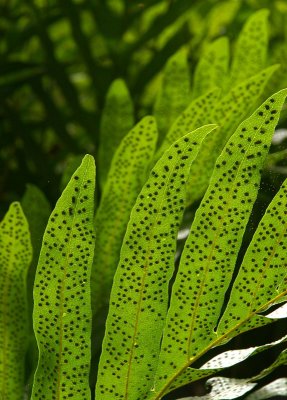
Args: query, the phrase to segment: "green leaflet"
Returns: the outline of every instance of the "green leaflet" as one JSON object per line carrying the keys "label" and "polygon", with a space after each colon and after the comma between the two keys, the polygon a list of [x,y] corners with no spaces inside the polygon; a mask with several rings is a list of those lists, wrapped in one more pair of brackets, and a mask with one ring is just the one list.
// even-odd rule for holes
{"label": "green leaflet", "polygon": [[198,96],[202,95],[215,87],[224,87],[226,77],[228,72],[229,64],[229,42],[227,37],[221,37],[208,45],[202,55],[196,67],[194,75],[194,81],[193,85],[192,94],[193,98],[197,98]]}
{"label": "green leaflet", "polygon": [[191,179],[187,189],[187,204],[189,205],[198,200],[202,197],[207,187],[217,158],[229,138],[234,132],[237,127],[257,106],[266,85],[270,78],[278,68],[278,66],[271,66],[253,77],[236,86],[215,105],[210,114],[202,123],[216,123],[221,127],[210,136],[208,140],[203,143],[198,156],[191,168],[190,175]]}
{"label": "green leaflet", "polygon": [[166,134],[178,116],[180,115],[187,105],[189,101],[190,82],[189,77],[189,67],[187,61],[187,53],[186,49],[181,49],[172,56],[167,62],[163,72],[163,80],[161,88],[157,96],[153,112],[157,122],[159,133],[159,144],[161,144]]}
{"label": "green leaflet", "polygon": [[233,85],[243,81],[257,73],[265,67],[268,44],[268,18],[269,12],[267,9],[263,9],[251,15],[244,26],[240,34],[236,46],[230,73],[230,85]]}
{"label": "green leaflet", "polygon": [[212,118],[207,117],[210,113],[210,112],[215,106],[219,98],[220,90],[218,89],[213,89],[200,97],[192,101],[188,107],[184,111],[176,120],[166,135],[162,144],[155,156],[155,160],[158,160],[162,155],[175,141],[179,139],[185,135],[189,132],[202,126],[208,120],[209,122]]}
{"label": "green leaflet", "polygon": [[177,232],[184,209],[185,182],[189,172],[190,164],[196,156],[200,145],[205,136],[214,129],[214,125],[209,125],[201,128],[187,135],[172,145],[154,167],[149,178],[138,197],[132,211],[121,251],[120,261],[114,279],[102,353],[100,361],[96,395],[101,400],[116,398],[133,400],[145,398],[152,387],[152,381],[159,351],[163,324],[165,319],[168,300],[168,288],[170,279],[173,273]]}
{"label": "green leaflet", "polygon": [[35,304],[33,313],[34,329],[39,350],[39,360],[34,380],[32,399],[49,400],[58,400],[72,397],[77,400],[90,399],[89,379],[91,322],[90,287],[89,283],[94,247],[94,223],[93,219],[94,209],[95,173],[94,160],[90,155],[86,155],[81,165],[77,170],[58,201],[51,215],[45,232],[36,275],[34,289],[34,300]]}
{"label": "green leaflet", "polygon": [[140,191],[146,179],[149,166],[154,153],[157,140],[157,129],[155,121],[153,117],[147,116],[142,119],[123,139],[114,156],[99,207],[96,214],[95,221],[96,231],[97,237],[95,247],[95,257],[92,272],[92,309],[94,315],[103,306],[108,306],[110,292],[114,275],[119,259],[122,242],[129,219],[131,210]]}
{"label": "green leaflet", "polygon": [[60,190],[63,191],[67,185],[75,171],[80,165],[84,156],[85,155],[82,154],[78,155],[74,155],[68,158],[61,180],[60,185]]}
{"label": "green leaflet", "polygon": [[248,320],[248,329],[254,328],[267,322],[265,319],[253,318],[256,314],[259,314],[272,304],[286,299],[287,289],[286,252],[287,225],[285,217],[287,202],[287,180],[286,180],[267,209],[259,225],[247,250],[238,274],[234,283],[228,304],[217,328],[217,334],[221,335],[229,331],[232,338],[234,328],[238,334],[247,327],[245,325]]}
{"label": "green leaflet", "polygon": [[32,250],[29,231],[27,222],[20,205],[18,202],[13,202],[0,225],[0,297],[1,301],[0,324],[0,398],[4,400],[22,400],[24,391],[25,380],[25,358],[29,341],[29,327],[28,312],[26,280],[28,271],[32,257]]}
{"label": "green leaflet", "polygon": [[134,115],[133,104],[127,87],[125,83],[122,79],[116,79],[111,85],[107,93],[105,106],[102,115],[100,130],[100,143],[98,153],[98,166],[100,187],[103,189],[114,153],[118,147],[122,139],[130,130],[134,124]]}
{"label": "green leaflet", "polygon": [[190,365],[210,348],[224,340],[226,332],[220,337],[215,330],[224,300],[225,293],[230,283],[245,227],[247,223],[256,197],[260,179],[260,172],[269,148],[271,140],[287,91],[283,90],[272,96],[250,117],[240,125],[225,147],[218,159],[207,191],[197,212],[188,238],[185,245],[176,279],[172,289],[171,302],[167,317],[161,349],[158,368],[155,380],[154,394],[149,398],[155,400],[161,398],[163,394],[169,391],[171,385],[180,385],[188,383],[190,378],[187,371],[186,380],[184,375]]}

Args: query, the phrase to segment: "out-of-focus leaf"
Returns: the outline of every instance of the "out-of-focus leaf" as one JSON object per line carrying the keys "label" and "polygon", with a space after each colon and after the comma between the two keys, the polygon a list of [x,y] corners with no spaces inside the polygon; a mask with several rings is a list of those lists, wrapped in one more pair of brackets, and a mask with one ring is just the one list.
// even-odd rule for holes
{"label": "out-of-focus leaf", "polygon": [[103,189],[113,156],[121,141],[134,125],[133,104],[127,87],[125,83],[122,79],[117,79],[111,85],[107,94],[105,106],[102,116],[100,130],[100,143],[98,157],[99,182],[102,189]]}
{"label": "out-of-focus leaf", "polygon": [[177,52],[168,60],[163,72],[163,79],[161,88],[159,92],[155,103],[153,112],[157,122],[159,134],[159,145],[163,141],[164,137],[176,119],[186,107],[189,100],[189,92],[190,88],[189,75],[189,69],[187,61],[187,56],[186,49],[182,49]]}
{"label": "out-of-focus leaf", "polygon": [[251,15],[244,26],[240,34],[236,46],[230,73],[230,85],[234,85],[247,79],[257,73],[265,67],[268,44],[268,20],[269,10],[263,9]]}
{"label": "out-of-focus leaf", "polygon": [[95,249],[95,255],[92,273],[92,307],[94,315],[104,306],[108,306],[111,287],[117,264],[118,264],[122,242],[129,219],[131,210],[140,191],[146,179],[149,168],[150,162],[153,156],[157,140],[157,128],[154,118],[149,116],[142,119],[122,140],[114,155],[106,183],[95,219],[96,231],[97,235]]}
{"label": "out-of-focus leaf", "polygon": [[72,176],[76,170],[80,165],[84,156],[84,155],[79,154],[81,155],[74,155],[69,157],[66,163],[66,165],[63,173],[62,176],[60,184],[60,190],[63,191],[65,187],[66,187]]}
{"label": "out-of-focus leaf", "polygon": [[227,37],[221,37],[213,42],[207,46],[200,59],[195,70],[194,77],[192,92],[192,96],[195,98],[199,96],[216,87],[224,88],[227,77],[229,65],[229,42]]}

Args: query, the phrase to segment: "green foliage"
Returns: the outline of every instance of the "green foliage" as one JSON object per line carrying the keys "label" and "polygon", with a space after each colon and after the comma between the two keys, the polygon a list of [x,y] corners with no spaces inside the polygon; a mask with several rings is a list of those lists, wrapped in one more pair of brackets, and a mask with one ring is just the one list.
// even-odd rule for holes
{"label": "green foliage", "polygon": [[4,218],[0,225],[0,399],[77,400],[103,399],[148,400],[175,399],[188,394],[190,399],[215,400],[243,398],[257,400],[286,395],[286,312],[287,308],[286,237],[287,180],[286,159],[286,35],[287,9],[283,1],[252,0],[198,1],[115,1],[99,2],[64,0],[54,2],[13,0],[0,5],[1,56],[0,79],[0,122],[1,214]]}
{"label": "green foliage", "polygon": [[100,144],[98,158],[100,173],[100,184],[103,189],[110,166],[111,161],[115,152],[123,138],[130,130],[134,126],[133,104],[124,80],[118,79],[112,83],[107,93],[105,105],[102,115],[100,130]]}
{"label": "green foliage", "polygon": [[239,36],[236,46],[230,73],[230,84],[233,85],[246,79],[257,73],[265,67],[268,42],[268,32],[267,19],[269,11],[263,9],[254,14],[248,19]]}
{"label": "green foliage", "polygon": [[[39,350],[39,359],[33,386],[32,399],[49,399],[73,397],[79,399],[90,399],[89,378],[91,319],[90,278],[95,237],[93,221],[94,205],[95,175],[94,162],[92,156],[86,156],[81,165],[77,170],[58,201],[49,219],[45,232],[34,284],[34,307],[33,316],[35,333]],[[78,379],[74,380],[75,375]]]}
{"label": "green foliage", "polygon": [[159,136],[159,143],[161,143],[169,129],[177,117],[178,117],[188,104],[190,87],[189,68],[187,61],[186,49],[181,49],[170,58],[167,62],[163,72],[163,79],[161,88],[158,93],[157,98],[154,104],[154,112],[153,112],[158,124]]}
{"label": "green foliage", "polygon": [[[106,332],[100,362],[96,396],[107,400],[110,396],[122,398],[144,398],[151,388],[161,341],[162,330],[167,310],[168,300],[168,285],[173,273],[175,241],[184,209],[184,196],[186,180],[188,176],[190,164],[196,156],[200,145],[204,137],[215,127],[209,126],[199,129],[182,138],[168,149],[152,170],[149,178],[141,191],[133,208],[121,250],[121,258],[115,275],[108,318],[107,317]],[[117,356],[111,359],[113,348],[119,349]]]}
{"label": "green foliage", "polygon": [[215,87],[219,87],[224,88],[229,66],[229,43],[227,37],[222,37],[210,43],[204,51],[197,65],[194,73],[194,77],[193,90],[192,94],[194,98],[204,94]]}
{"label": "green foliage", "polygon": [[26,280],[29,267],[32,257],[32,248],[30,240],[27,221],[18,202],[13,202],[0,225],[0,272],[1,276],[0,293],[1,302],[0,325],[0,344],[1,348],[0,357],[0,393],[2,399],[13,400],[23,399],[25,380],[25,358],[29,342],[29,327]]}
{"label": "green foliage", "polygon": [[124,137],[114,156],[108,177],[101,200],[95,218],[95,222],[97,238],[95,245],[95,257],[93,266],[92,279],[91,283],[93,288],[92,305],[93,313],[97,313],[101,307],[108,305],[111,286],[115,272],[119,259],[122,242],[130,216],[130,212],[133,206],[139,192],[144,184],[151,159],[153,155],[157,139],[157,131],[155,121],[153,117],[145,117]]}

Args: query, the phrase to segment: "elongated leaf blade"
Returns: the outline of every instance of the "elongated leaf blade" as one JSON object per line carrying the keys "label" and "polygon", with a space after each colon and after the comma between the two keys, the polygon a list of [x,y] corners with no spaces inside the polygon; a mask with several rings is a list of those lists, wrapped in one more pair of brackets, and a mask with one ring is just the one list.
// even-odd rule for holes
{"label": "elongated leaf blade", "polygon": [[119,259],[122,242],[130,216],[131,210],[147,176],[147,171],[154,153],[157,140],[157,129],[155,121],[153,117],[145,117],[125,136],[116,152],[112,162],[107,181],[103,193],[99,207],[96,214],[95,223],[97,235],[95,250],[95,256],[92,273],[92,307],[94,315],[103,305],[108,305],[111,286],[113,278]]}
{"label": "elongated leaf blade", "polygon": [[285,298],[286,301],[287,289],[286,253],[287,245],[287,221],[286,217],[287,199],[287,181],[286,179],[279,191],[270,204],[265,213],[246,252],[240,269],[233,286],[228,304],[218,326],[217,333],[220,335],[236,327],[236,333],[245,328],[245,323],[249,321],[248,327],[251,328],[254,319],[254,328],[265,323],[264,319],[252,318],[257,314],[263,311],[271,305]]}
{"label": "elongated leaf blade", "polygon": [[103,188],[105,183],[110,166],[111,161],[116,150],[124,136],[131,130],[134,124],[133,105],[126,83],[121,79],[116,79],[111,85],[107,94],[106,101],[102,116],[100,130],[100,144],[98,152],[99,178],[101,188]]}
{"label": "elongated leaf blade", "polygon": [[89,377],[90,357],[91,315],[90,292],[90,274],[93,257],[94,245],[94,223],[93,219],[94,209],[95,173],[94,159],[87,154],[64,191],[51,215],[45,232],[36,275],[34,289],[34,301],[35,305],[33,315],[35,333],[39,350],[39,360],[34,380],[32,399],[52,400],[72,397],[76,399],[90,399]]}
{"label": "elongated leaf blade", "polygon": [[0,398],[8,400],[22,400],[25,386],[25,358],[29,341],[29,324],[28,313],[27,290],[26,280],[29,267],[32,260],[32,249],[28,225],[19,202],[13,202],[0,225],[0,310]]}
{"label": "elongated leaf blade", "polygon": [[269,11],[266,9],[262,9],[250,16],[243,28],[241,32],[236,46],[230,74],[230,84],[233,85],[246,79],[257,73],[265,67],[268,43],[268,19]]}
{"label": "elongated leaf blade", "polygon": [[193,98],[197,98],[215,87],[219,87],[223,88],[225,80],[227,76],[229,64],[229,43],[227,37],[221,37],[208,45],[199,61],[197,66],[195,70],[193,87],[192,92]]}
{"label": "elongated leaf blade", "polygon": [[209,140],[204,143],[197,158],[190,171],[191,181],[190,185],[187,190],[187,204],[189,205],[198,200],[203,196],[208,185],[216,160],[230,136],[233,134],[240,123],[255,110],[262,95],[264,89],[270,78],[279,67],[276,65],[263,70],[258,74],[234,87],[213,107],[201,123],[216,123],[221,127],[210,136]]}
{"label": "elongated leaf blade", "polygon": [[280,339],[276,341],[266,344],[259,346],[252,347],[244,349],[229,350],[221,353],[205,363],[200,369],[213,369],[215,370],[229,367],[237,364],[245,360],[251,356],[253,356],[263,351],[271,348],[279,344],[283,343],[287,341],[287,334]]}
{"label": "elongated leaf blade", "polygon": [[138,197],[132,212],[121,251],[120,261],[115,275],[111,296],[111,302],[106,325],[106,330],[100,362],[96,394],[97,398],[106,399],[115,398],[144,399],[151,388],[153,376],[159,351],[162,329],[166,314],[168,298],[168,288],[170,279],[173,273],[177,231],[184,209],[185,182],[189,172],[190,163],[195,158],[202,139],[215,127],[213,125],[201,128],[187,135],[172,145],[154,167],[149,178]]}
{"label": "elongated leaf blade", "polygon": [[[260,180],[260,172],[269,148],[272,136],[287,92],[284,90],[272,96],[250,117],[240,125],[225,147],[217,162],[209,187],[195,216],[190,233],[185,245],[176,279],[172,289],[172,295],[163,338],[157,375],[155,381],[155,392],[152,398],[159,399],[176,379],[188,369],[189,365],[216,343],[220,344],[220,339],[215,331],[216,326],[224,301],[226,291],[230,283],[245,227],[248,221],[257,193]],[[184,378],[180,378],[181,383],[188,383]]]}
{"label": "elongated leaf blade", "polygon": [[154,107],[154,115],[158,124],[159,136],[159,143],[161,143],[164,137],[178,116],[183,112],[189,101],[189,92],[190,88],[189,73],[189,67],[187,61],[187,54],[186,49],[182,49],[177,52],[168,60],[163,72],[163,80],[161,89],[158,94]]}

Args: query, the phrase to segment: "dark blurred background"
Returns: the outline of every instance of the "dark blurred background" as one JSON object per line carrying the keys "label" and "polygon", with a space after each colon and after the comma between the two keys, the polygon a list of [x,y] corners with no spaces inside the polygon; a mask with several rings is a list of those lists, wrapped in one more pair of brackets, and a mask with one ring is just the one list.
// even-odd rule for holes
{"label": "dark blurred background", "polygon": [[188,45],[191,78],[201,48],[205,43],[226,34],[233,42],[247,17],[255,10],[267,6],[271,11],[270,55],[274,58],[278,57],[276,50],[280,48],[280,58],[285,57],[280,46],[285,39],[287,6],[286,1],[213,1],[162,1],[108,0],[104,1],[74,0],[2,0],[0,4],[0,50],[1,54],[0,77],[0,214],[3,215],[11,201],[21,198],[27,183],[33,183],[43,190],[53,205],[60,193],[59,188],[60,177],[70,156],[89,152],[96,157],[99,146],[99,127],[106,94],[111,82],[119,77],[125,80],[133,101],[136,121],[141,117],[151,112],[160,84],[161,72],[168,58],[184,44]]}

